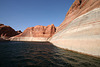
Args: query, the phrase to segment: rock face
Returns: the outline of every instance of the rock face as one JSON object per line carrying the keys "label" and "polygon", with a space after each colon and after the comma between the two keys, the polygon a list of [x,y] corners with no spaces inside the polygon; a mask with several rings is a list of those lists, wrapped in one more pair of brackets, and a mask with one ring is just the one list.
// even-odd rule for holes
{"label": "rock face", "polygon": [[[13,40],[17,41],[15,40],[20,41],[34,41],[36,40],[39,41],[37,40],[41,41],[38,39],[42,39],[44,41],[43,39],[47,40],[49,38],[56,32],[56,26],[55,28],[54,24],[50,24],[52,25],[44,26],[38,25],[34,27],[29,27],[22,33],[16,36],[11,38],[11,40]],[[31,39],[29,39],[30,37]],[[32,37],[33,37],[34,38],[32,38]]]}
{"label": "rock face", "polygon": [[76,18],[94,9],[95,8],[99,8],[100,6],[100,0],[75,0],[75,1],[70,8],[66,15],[65,19],[64,20],[60,25],[57,30],[57,32],[58,32],[63,29],[72,21]]}
{"label": "rock face", "polygon": [[24,32],[19,35],[15,36],[18,37],[44,37],[48,38],[52,36],[56,31],[56,29],[53,23],[52,25],[44,26],[38,25],[34,27],[28,27]]}
{"label": "rock face", "polygon": [[18,34],[22,33],[21,30],[19,30],[15,32],[19,33]]}
{"label": "rock face", "polygon": [[4,24],[0,24],[0,38],[3,39],[1,38],[5,39],[9,39],[7,38],[20,34],[18,33],[14,30],[14,29],[9,26],[5,26]]}
{"label": "rock face", "polygon": [[95,56],[99,56],[100,58],[100,0],[75,0],[75,2],[74,2],[69,10],[66,15],[65,19],[62,24],[58,27],[56,34],[55,33],[51,39],[49,39],[51,43],[52,43],[57,46],[62,48],[71,50],[87,54]]}

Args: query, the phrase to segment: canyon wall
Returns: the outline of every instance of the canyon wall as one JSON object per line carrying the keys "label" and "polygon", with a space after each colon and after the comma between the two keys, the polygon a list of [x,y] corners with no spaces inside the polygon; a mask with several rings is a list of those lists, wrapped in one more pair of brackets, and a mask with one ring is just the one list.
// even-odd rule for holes
{"label": "canyon wall", "polygon": [[0,41],[3,40],[9,40],[10,37],[17,35],[21,33],[21,31],[19,32],[20,31],[15,31],[14,29],[9,26],[3,25],[5,24],[0,24]]}
{"label": "canyon wall", "polygon": [[47,41],[47,39],[51,37],[56,31],[56,26],[55,28],[54,24],[50,24],[52,25],[44,26],[38,25],[34,27],[29,27],[22,33],[16,36],[10,38],[11,41]]}
{"label": "canyon wall", "polygon": [[11,41],[49,41],[55,45],[56,46],[62,48],[71,50],[87,54],[95,56],[100,56],[100,0],[75,0],[75,1],[70,8],[66,15],[65,20],[59,25],[61,26],[56,27],[52,24],[53,25],[43,26],[38,25],[34,27],[30,27],[26,29],[23,33],[20,34],[10,38]]}
{"label": "canyon wall", "polygon": [[70,8],[67,13],[64,20],[57,29],[57,33],[58,32],[63,29],[70,23],[72,22],[70,21],[72,21],[76,18],[94,9],[95,8],[99,8],[100,6],[100,0],[75,0],[75,1]]}
{"label": "canyon wall", "polygon": [[75,0],[75,2],[74,2],[66,15],[65,19],[61,25],[59,26],[57,31],[56,34],[54,34],[52,38],[49,39],[49,41],[58,47],[61,47],[62,48],[71,50],[83,53],[95,56],[100,56],[100,0]]}

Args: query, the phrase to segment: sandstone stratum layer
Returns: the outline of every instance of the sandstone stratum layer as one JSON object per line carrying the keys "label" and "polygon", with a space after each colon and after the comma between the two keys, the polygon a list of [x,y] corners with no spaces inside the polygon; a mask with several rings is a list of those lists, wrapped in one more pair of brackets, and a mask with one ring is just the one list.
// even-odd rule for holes
{"label": "sandstone stratum layer", "polygon": [[47,41],[47,39],[51,37],[56,31],[56,26],[55,28],[54,24],[50,24],[52,25],[44,26],[38,25],[34,27],[29,27],[22,33],[16,36],[10,38],[10,40],[17,41]]}
{"label": "sandstone stratum layer", "polygon": [[14,29],[9,26],[3,25],[5,24],[0,24],[0,41],[3,40],[7,40],[11,37],[17,35],[21,33],[21,31],[19,32],[20,31],[15,31]]}
{"label": "sandstone stratum layer", "polygon": [[60,25],[57,30],[57,32],[58,32],[63,29],[76,18],[94,9],[95,8],[100,8],[100,0],[75,0],[75,1],[70,8],[67,13],[64,20]]}
{"label": "sandstone stratum layer", "polygon": [[57,46],[62,48],[71,50],[87,54],[95,56],[99,56],[100,58],[100,0],[75,0],[75,2],[74,2],[69,10],[66,15],[65,19],[62,24],[58,27],[56,35],[55,33],[51,39],[49,39],[51,43],[52,43]]}

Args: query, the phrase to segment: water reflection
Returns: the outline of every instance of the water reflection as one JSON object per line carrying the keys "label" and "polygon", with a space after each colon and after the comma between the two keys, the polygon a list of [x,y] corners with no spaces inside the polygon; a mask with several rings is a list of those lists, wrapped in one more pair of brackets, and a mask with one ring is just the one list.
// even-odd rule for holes
{"label": "water reflection", "polygon": [[55,46],[48,42],[0,42],[0,67],[35,67],[33,66],[37,67],[35,66],[46,67],[99,67],[100,65],[100,58],[96,58],[80,54],[65,50],[55,47]]}

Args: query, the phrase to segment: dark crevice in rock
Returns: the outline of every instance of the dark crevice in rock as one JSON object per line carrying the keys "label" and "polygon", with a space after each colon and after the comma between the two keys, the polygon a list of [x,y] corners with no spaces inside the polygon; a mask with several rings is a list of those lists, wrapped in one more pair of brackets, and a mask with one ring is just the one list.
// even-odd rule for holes
{"label": "dark crevice in rock", "polygon": [[80,6],[82,2],[82,1],[83,0],[79,0],[80,5],[79,3]]}

